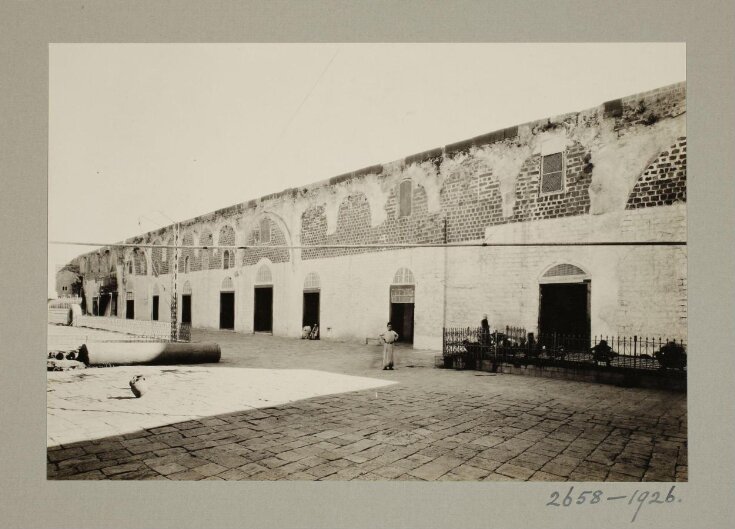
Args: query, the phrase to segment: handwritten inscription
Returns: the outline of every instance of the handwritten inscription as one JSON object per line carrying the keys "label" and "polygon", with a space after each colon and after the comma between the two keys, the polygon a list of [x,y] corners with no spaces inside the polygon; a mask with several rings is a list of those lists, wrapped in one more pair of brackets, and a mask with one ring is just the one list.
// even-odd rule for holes
{"label": "handwritten inscription", "polygon": [[571,486],[564,496],[562,492],[555,491],[551,493],[550,498],[546,505],[553,507],[568,507],[587,504],[592,505],[604,502],[613,502],[620,501],[622,504],[627,499],[627,505],[634,506],[634,511],[631,519],[631,523],[636,521],[639,513],[644,506],[650,505],[679,503],[682,500],[674,495],[675,486],[671,486],[668,492],[651,491],[638,489],[629,495],[606,496],[602,490],[584,490],[575,492],[575,487]]}

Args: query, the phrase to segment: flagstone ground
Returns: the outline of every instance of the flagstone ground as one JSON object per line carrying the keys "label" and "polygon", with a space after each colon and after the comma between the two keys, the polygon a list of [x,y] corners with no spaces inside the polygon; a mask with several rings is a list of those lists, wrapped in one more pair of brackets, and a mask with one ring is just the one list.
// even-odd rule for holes
{"label": "flagstone ground", "polygon": [[[84,383],[61,384],[57,373],[49,373],[49,439],[47,476],[53,479],[272,480],[674,481],[687,481],[687,431],[686,394],[550,379],[433,368],[434,352],[398,348],[397,370],[381,371],[381,349],[375,346],[291,339],[220,331],[195,330],[193,340],[219,342],[224,356],[219,364],[180,369],[175,377],[164,378],[162,371],[172,366],[143,368],[160,381],[142,399],[127,399],[126,384],[136,367],[84,369]],[[155,414],[158,405],[176,408],[183,417],[156,418],[157,424],[135,428],[136,420],[127,419],[126,433],[110,435],[92,426],[97,421],[118,428],[117,417]],[[89,432],[84,439],[55,445],[53,434],[76,427]],[[279,401],[268,381],[288,381]],[[165,392],[188,395],[184,403],[160,397]],[[218,414],[216,404],[223,402],[223,395],[230,395],[227,409]],[[109,391],[100,391],[100,381],[109,381]],[[54,334],[79,332],[55,327]],[[268,391],[273,395],[258,403]],[[55,391],[63,384],[66,392]]]}

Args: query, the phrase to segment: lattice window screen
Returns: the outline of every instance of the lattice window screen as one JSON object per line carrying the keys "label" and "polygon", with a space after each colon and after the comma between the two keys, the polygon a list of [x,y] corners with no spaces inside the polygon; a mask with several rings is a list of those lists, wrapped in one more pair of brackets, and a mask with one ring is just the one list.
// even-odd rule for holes
{"label": "lattice window screen", "polygon": [[306,277],[304,283],[304,290],[313,290],[320,289],[320,278],[318,274],[314,272],[310,272]]}
{"label": "lattice window screen", "polygon": [[396,273],[393,280],[393,284],[404,285],[414,284],[415,281],[412,272],[407,268],[400,268]]}
{"label": "lattice window screen", "polygon": [[234,286],[232,278],[228,276],[223,281],[221,287],[221,291],[232,291],[234,290]]}
{"label": "lattice window screen", "polygon": [[272,277],[270,269],[266,265],[262,265],[258,270],[256,277],[256,283],[265,284],[272,283]]}
{"label": "lattice window screen", "polygon": [[581,275],[587,275],[582,269],[570,264],[561,264],[553,267],[547,271],[544,275],[544,277],[572,276]]}
{"label": "lattice window screen", "polygon": [[182,294],[186,295],[190,295],[192,294],[192,290],[191,285],[189,281],[186,281],[183,286],[182,293]]}
{"label": "lattice window screen", "polygon": [[563,153],[555,153],[542,157],[541,193],[547,193],[563,191],[563,186],[564,182],[563,175]]}

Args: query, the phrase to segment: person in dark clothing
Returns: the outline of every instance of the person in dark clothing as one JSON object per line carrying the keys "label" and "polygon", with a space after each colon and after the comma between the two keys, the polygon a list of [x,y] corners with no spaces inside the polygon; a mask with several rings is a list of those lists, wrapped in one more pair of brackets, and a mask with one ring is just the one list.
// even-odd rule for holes
{"label": "person in dark clothing", "polygon": [[490,328],[487,314],[484,314],[481,323],[481,330],[480,343],[483,345],[490,345]]}
{"label": "person in dark clothing", "polygon": [[[487,314],[484,314],[481,323],[480,335],[479,339],[481,347],[482,357],[490,355],[491,351],[491,336],[490,327]],[[496,356],[492,354],[492,371],[493,373],[497,372],[497,367]]]}

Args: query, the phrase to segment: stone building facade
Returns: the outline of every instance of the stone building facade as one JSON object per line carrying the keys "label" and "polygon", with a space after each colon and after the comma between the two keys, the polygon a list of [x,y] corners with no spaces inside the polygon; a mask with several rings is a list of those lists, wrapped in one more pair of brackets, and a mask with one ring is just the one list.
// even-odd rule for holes
{"label": "stone building facade", "polygon": [[[179,252],[178,317],[196,327],[231,328],[241,333],[262,332],[298,337],[304,324],[319,323],[321,339],[362,341],[381,332],[389,318],[416,347],[440,349],[443,326],[477,326],[486,312],[493,328],[520,326],[531,332],[566,332],[687,338],[687,262],[685,245],[588,245],[599,242],[681,242],[686,240],[686,88],[682,83],[612,101],[595,108],[528,123],[239,204],[179,223],[179,245],[237,245],[245,249],[184,249]],[[98,314],[169,321],[174,250],[110,246],[77,257],[69,264],[79,267],[87,300],[97,299]],[[174,245],[174,226],[127,239],[126,244]],[[437,244],[422,248],[379,248],[380,244]],[[344,245],[367,245],[358,249],[334,247]],[[311,246],[315,248],[277,248],[273,246]],[[460,246],[485,242],[488,246]]]}

